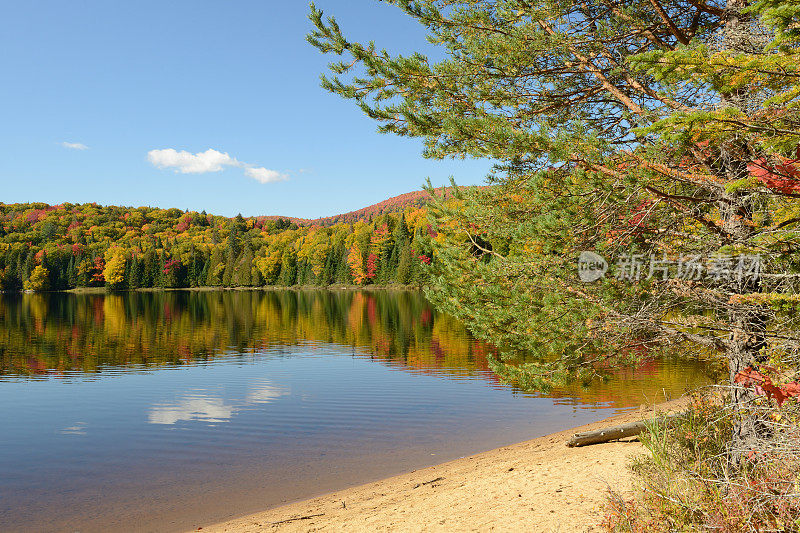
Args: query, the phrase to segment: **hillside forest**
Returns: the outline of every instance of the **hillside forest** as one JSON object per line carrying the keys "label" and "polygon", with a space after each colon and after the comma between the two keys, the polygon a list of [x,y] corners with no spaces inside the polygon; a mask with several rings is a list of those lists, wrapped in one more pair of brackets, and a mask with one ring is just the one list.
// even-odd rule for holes
{"label": "hillside forest", "polygon": [[296,286],[419,284],[423,279],[423,264],[430,262],[431,252],[425,241],[430,231],[420,192],[391,199],[351,214],[310,221],[277,217],[222,217],[201,212],[145,207],[136,208],[88,204],[0,203],[0,291],[33,290],[65,290],[83,287],[105,287],[112,290],[131,290],[145,288]]}

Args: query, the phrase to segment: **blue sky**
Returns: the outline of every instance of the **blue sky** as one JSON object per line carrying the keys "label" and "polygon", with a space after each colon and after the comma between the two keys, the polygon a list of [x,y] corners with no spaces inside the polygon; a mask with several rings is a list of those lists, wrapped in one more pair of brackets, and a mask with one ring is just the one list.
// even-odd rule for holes
{"label": "blue sky", "polygon": [[[302,0],[220,1],[63,1],[5,2],[0,19],[0,97],[3,106],[0,115],[0,201],[87,202],[121,205],[175,207],[227,215],[279,214],[306,217],[324,216],[353,210],[420,187],[426,177],[444,185],[452,174],[460,184],[480,183],[490,167],[487,161],[434,161],[421,158],[421,141],[377,134],[375,125],[356,106],[319,88],[319,76],[331,60],[306,43],[308,3]],[[377,45],[402,54],[427,47],[422,29],[395,8],[374,0],[317,0],[317,6],[335,16],[350,39],[375,40]]]}

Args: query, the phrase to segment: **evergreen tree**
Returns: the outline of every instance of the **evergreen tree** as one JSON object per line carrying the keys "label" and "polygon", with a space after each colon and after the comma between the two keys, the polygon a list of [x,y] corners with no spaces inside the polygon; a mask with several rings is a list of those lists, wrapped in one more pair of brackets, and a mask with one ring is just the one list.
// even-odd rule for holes
{"label": "evergreen tree", "polygon": [[225,254],[224,270],[223,271],[221,285],[227,287],[232,286],[232,280],[236,265],[236,255],[234,255],[235,252],[229,247]]}
{"label": "evergreen tree", "polygon": [[398,264],[395,276],[395,282],[406,285],[411,283],[412,279],[412,269],[413,269],[410,243],[405,243],[400,246],[398,260]]}
{"label": "evergreen tree", "polygon": [[[390,3],[425,27],[433,43],[442,44],[446,57],[437,62],[418,54],[402,58],[346,39],[333,19],[325,20],[312,4],[311,18],[317,28],[308,38],[321,51],[348,57],[330,66],[334,77],[323,79],[323,87],[352,100],[380,124],[381,131],[424,139],[426,157],[487,157],[499,162],[490,178],[491,187],[463,192],[453,188],[454,201],[437,203],[428,240],[437,252],[433,259],[415,238],[417,256],[431,262],[432,288],[427,294],[440,308],[466,321],[474,332],[508,349],[532,352],[540,359],[522,366],[498,364],[495,369],[522,384],[542,388],[567,379],[590,378],[610,356],[618,364],[682,347],[685,353],[717,353],[727,360],[732,380],[774,356],[797,365],[800,354],[795,315],[776,313],[773,306],[792,299],[798,266],[784,253],[800,245],[796,230],[800,176],[795,151],[800,141],[797,14],[795,7],[765,0],[749,8],[745,0],[709,1],[554,2],[460,0],[394,0]],[[731,445],[737,459],[767,425],[744,413],[756,399],[753,388],[733,387],[731,409],[741,415]],[[580,253],[590,250],[612,260],[610,275],[592,284],[580,282],[575,268]],[[769,273],[732,274],[718,263],[767,256]],[[703,257],[701,276],[674,277],[690,257]],[[644,276],[630,266],[647,257]]]}
{"label": "evergreen tree", "polygon": [[245,245],[240,255],[235,264],[234,270],[232,274],[231,283],[232,286],[251,286],[253,282],[252,280],[253,260],[253,252],[249,245]]}
{"label": "evergreen tree", "polygon": [[353,280],[351,275],[351,271],[347,261],[348,253],[348,249],[343,245],[338,248],[336,259],[336,265],[334,277],[334,282],[338,284],[352,284]]}
{"label": "evergreen tree", "polygon": [[191,287],[196,287],[200,285],[199,279],[202,268],[195,249],[194,244],[190,248],[190,256],[187,274],[187,285]]}
{"label": "evergreen tree", "polygon": [[[20,279],[23,284],[29,279],[31,273],[35,266],[35,252],[29,248],[27,253],[25,256],[24,263],[21,264],[21,268],[19,274]],[[40,273],[41,276],[41,270]]]}
{"label": "evergreen tree", "polygon": [[144,257],[142,259],[142,273],[141,280],[142,280],[141,287],[154,287],[153,278],[153,268],[152,264],[154,260],[154,254],[150,249],[148,251],[144,253]]}
{"label": "evergreen tree", "polygon": [[151,266],[153,270],[151,275],[153,280],[152,285],[154,287],[166,287],[166,278],[164,269],[166,261],[163,248],[160,248],[157,252]]}
{"label": "evergreen tree", "polygon": [[251,281],[252,279],[251,285],[256,287],[260,287],[264,285],[265,281],[262,275],[260,270],[253,263],[251,266]]}
{"label": "evergreen tree", "polygon": [[225,268],[224,255],[222,248],[218,246],[214,247],[208,263],[207,270],[206,285],[211,286],[218,286],[222,285],[224,272]]}
{"label": "evergreen tree", "polygon": [[141,287],[142,282],[141,278],[142,274],[141,262],[138,255],[134,254],[131,259],[129,263],[128,282],[128,290],[134,290]]}
{"label": "evergreen tree", "polygon": [[297,276],[297,263],[295,254],[287,250],[282,257],[280,272],[278,279],[278,285],[289,286],[296,284]]}
{"label": "evergreen tree", "polygon": [[339,251],[338,247],[332,246],[328,251],[326,256],[325,263],[319,282],[322,285],[329,285],[335,282],[335,273]]}
{"label": "evergreen tree", "polygon": [[77,273],[75,256],[71,253],[68,261],[66,274],[67,282],[67,288],[73,288],[77,287],[78,280],[77,277]]}

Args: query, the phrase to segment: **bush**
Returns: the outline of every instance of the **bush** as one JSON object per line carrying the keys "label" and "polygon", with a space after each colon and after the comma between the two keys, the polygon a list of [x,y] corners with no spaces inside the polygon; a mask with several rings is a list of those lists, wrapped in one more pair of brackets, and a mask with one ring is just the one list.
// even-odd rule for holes
{"label": "bush", "polygon": [[742,464],[734,466],[728,445],[734,425],[733,417],[724,400],[717,395],[706,394],[695,397],[690,408],[678,419],[655,421],[640,437],[650,454],[636,459],[632,466],[637,483],[637,499],[627,501],[612,493],[606,508],[607,513],[602,525],[607,531],[647,532],[652,531],[717,531],[722,532],[767,531],[800,532],[800,432],[798,428],[799,407],[796,401],[785,402],[781,407],[773,406],[768,398],[762,396],[751,409],[768,425],[763,438],[756,443]]}

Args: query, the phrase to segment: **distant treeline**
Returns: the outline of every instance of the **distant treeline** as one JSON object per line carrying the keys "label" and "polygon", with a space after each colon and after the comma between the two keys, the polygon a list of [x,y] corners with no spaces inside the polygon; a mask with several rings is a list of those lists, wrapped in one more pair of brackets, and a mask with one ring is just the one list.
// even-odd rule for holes
{"label": "distant treeline", "polygon": [[351,284],[417,284],[423,281],[423,264],[430,262],[430,248],[425,242],[429,232],[424,208],[408,207],[403,211],[325,227],[317,225],[299,226],[287,219],[224,217],[177,209],[137,208],[68,203],[52,206],[40,203],[0,204],[0,290],[61,290],[82,287],[106,287],[117,290],[211,286],[234,287]]}

